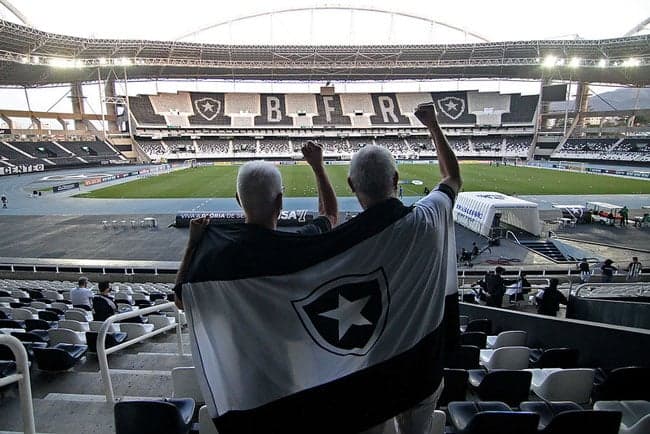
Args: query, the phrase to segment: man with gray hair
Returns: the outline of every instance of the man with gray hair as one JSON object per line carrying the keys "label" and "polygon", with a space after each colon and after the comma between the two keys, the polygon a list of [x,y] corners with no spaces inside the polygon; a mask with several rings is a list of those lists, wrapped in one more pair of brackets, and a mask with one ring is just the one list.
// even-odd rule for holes
{"label": "man with gray hair", "polygon": [[[244,225],[238,225],[227,241],[223,239],[211,249],[214,256],[213,267],[226,269],[232,265],[229,261],[246,256],[252,245],[270,240],[276,237],[271,231],[275,231],[282,207],[283,199],[282,177],[278,169],[274,164],[263,161],[253,161],[240,166],[236,183],[236,199],[244,211],[245,219]],[[310,141],[301,148],[303,156],[314,172],[318,194],[319,216],[306,225],[299,228],[296,232],[302,235],[315,235],[328,232],[336,225],[338,217],[338,206],[336,196],[325,170],[322,146]],[[210,223],[209,218],[201,218],[191,221],[189,242],[177,278],[175,288],[177,306],[182,309],[182,285],[186,270],[192,258],[195,249],[205,230]],[[250,266],[255,268],[255,263],[251,262]]]}
{"label": "man with gray hair", "polygon": [[[427,104],[419,106],[415,115],[429,130],[436,146],[439,167],[442,179],[436,188],[408,209],[397,198],[399,176],[395,161],[388,149],[377,146],[366,146],[353,157],[349,171],[348,183],[365,212],[355,218],[364,219],[367,226],[387,215],[396,214],[404,215],[400,220],[401,227],[414,227],[413,234],[423,231],[421,236],[430,237],[429,249],[420,251],[422,245],[413,249],[415,244],[407,239],[396,239],[384,246],[394,253],[394,260],[409,268],[409,273],[415,275],[430,276],[428,285],[434,285],[433,296],[427,303],[437,303],[444,306],[435,320],[438,327],[445,336],[444,345],[438,344],[432,347],[428,356],[435,379],[431,379],[428,392],[420,390],[419,394],[424,400],[386,422],[368,430],[364,434],[391,432],[394,424],[399,434],[417,434],[431,432],[432,416],[443,387],[441,354],[456,345],[459,326],[454,227],[452,213],[454,202],[462,183],[458,162],[447,140],[438,123],[433,105]],[[423,291],[419,281],[408,289],[412,291]],[[404,385],[405,389],[415,386]],[[425,256],[427,260],[418,260]]]}

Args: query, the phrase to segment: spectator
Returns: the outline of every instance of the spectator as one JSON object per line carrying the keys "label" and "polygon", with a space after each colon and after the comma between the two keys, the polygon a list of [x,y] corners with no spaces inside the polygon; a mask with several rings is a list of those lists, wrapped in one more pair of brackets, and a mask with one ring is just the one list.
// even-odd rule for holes
{"label": "spectator", "polygon": [[627,279],[629,281],[635,282],[639,280],[639,276],[642,270],[642,264],[639,262],[637,257],[633,257],[632,262],[628,265],[627,272],[628,270]]}
{"label": "spectator", "polygon": [[460,256],[460,261],[461,263],[465,263],[465,265],[469,266],[473,265],[471,263],[471,253],[464,248],[462,248]]}
{"label": "spectator", "polygon": [[486,274],[485,279],[487,295],[486,304],[492,307],[501,307],[502,305],[503,297],[506,291],[506,281],[502,278],[502,274],[506,271],[503,267],[496,267],[495,272]]}
{"label": "spectator", "polygon": [[627,226],[627,223],[629,215],[629,211],[627,207],[625,205],[619,212],[619,213],[621,217],[620,227],[624,227]]}
{"label": "spectator", "polygon": [[582,283],[586,283],[589,282],[591,276],[590,267],[588,263],[586,258],[582,258],[581,262],[579,263],[578,267],[580,271],[580,278]]}
{"label": "spectator", "polygon": [[92,310],[92,299],[94,295],[92,291],[88,287],[88,279],[85,277],[81,277],[78,281],[78,287],[71,290],[70,293],[70,300],[74,307],[78,307],[88,311]]}
{"label": "spectator", "polygon": [[510,303],[515,303],[513,302],[524,300],[524,295],[530,293],[531,286],[529,282],[526,277],[526,273],[522,271],[519,276],[516,283],[516,293],[510,295],[509,299]]}
{"label": "spectator", "polygon": [[557,316],[557,312],[559,311],[559,305],[562,304],[567,305],[567,299],[557,288],[559,282],[557,278],[552,278],[550,281],[550,285],[540,294],[536,298],[539,314],[551,316]]}
{"label": "spectator", "polygon": [[479,249],[476,243],[477,242],[472,242],[472,248],[471,253],[472,257],[477,257],[480,253]]}
{"label": "spectator", "polygon": [[110,295],[111,289],[109,282],[103,281],[98,284],[99,295],[93,298],[94,321],[104,321],[111,316],[118,310],[114,300]]}
{"label": "spectator", "polygon": [[616,272],[617,268],[612,265],[613,261],[610,259],[606,259],[601,267],[601,273],[603,277],[602,280],[605,283],[611,283],[613,279],[614,272]]}
{"label": "spectator", "polygon": [[[447,284],[446,290],[457,292],[457,280],[455,267],[440,266],[453,258],[454,252],[442,252],[440,247],[444,245],[454,245],[454,239],[448,237],[453,231],[452,209],[461,184],[460,170],[456,157],[438,123],[433,104],[419,106],[415,116],[429,129],[437,149],[440,171],[443,178],[440,184],[427,196],[416,202],[404,224],[422,226],[436,234],[436,245],[427,253],[433,256],[437,270],[433,277]],[[407,212],[408,208],[394,199],[398,186],[399,177],[394,159],[386,149],[376,146],[367,146],[354,156],[350,165],[348,182],[364,211],[356,218],[369,218],[373,215],[378,222],[381,215]],[[430,390],[431,394],[419,404],[396,417],[396,424],[400,433],[423,433],[431,431],[431,417],[442,389],[440,384],[436,390]],[[372,429],[368,433],[384,432],[385,425],[392,425],[391,420]],[[420,274],[431,273],[430,269],[414,268],[411,272]],[[456,319],[453,323],[457,335],[458,325]],[[444,324],[453,324],[447,317]],[[440,300],[445,297],[440,293]],[[449,317],[459,314],[455,312]]]}
{"label": "spectator", "polygon": [[0,199],[2,203],[2,208],[7,208],[7,205],[8,201],[6,193],[4,193],[0,198]]}

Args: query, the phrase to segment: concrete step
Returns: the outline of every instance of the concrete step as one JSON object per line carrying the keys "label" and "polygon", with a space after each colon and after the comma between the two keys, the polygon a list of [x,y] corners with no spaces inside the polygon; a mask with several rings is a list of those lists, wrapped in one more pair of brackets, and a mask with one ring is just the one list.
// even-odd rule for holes
{"label": "concrete step", "polygon": [[[180,356],[175,353],[148,352],[150,353],[138,353],[124,354],[116,353],[108,356],[108,364],[110,369],[135,370],[159,370],[171,372],[173,368],[181,366],[193,366],[192,358],[190,355]],[[86,372],[95,372],[99,371],[99,364],[97,356],[89,355],[85,363],[75,368],[77,371]]]}

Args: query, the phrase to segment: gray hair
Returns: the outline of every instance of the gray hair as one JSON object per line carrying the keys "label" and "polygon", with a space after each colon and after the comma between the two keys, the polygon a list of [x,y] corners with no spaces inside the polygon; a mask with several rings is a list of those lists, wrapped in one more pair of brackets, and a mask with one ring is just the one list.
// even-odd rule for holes
{"label": "gray hair", "polygon": [[278,195],[282,193],[282,180],[281,175],[277,167],[270,163],[262,161],[252,161],[241,166],[238,172],[237,179],[237,191],[241,205],[245,213],[258,216],[270,213],[273,205]]}
{"label": "gray hair", "polygon": [[386,148],[374,145],[368,145],[363,148],[354,155],[350,164],[349,175],[355,190],[373,200],[381,200],[393,197],[395,193],[394,176],[397,171],[396,163],[391,153]]}

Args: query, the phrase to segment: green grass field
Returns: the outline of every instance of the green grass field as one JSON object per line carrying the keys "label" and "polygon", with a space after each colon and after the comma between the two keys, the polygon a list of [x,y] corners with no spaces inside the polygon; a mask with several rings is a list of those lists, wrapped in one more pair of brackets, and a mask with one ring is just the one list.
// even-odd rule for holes
{"label": "green grass field", "polygon": [[[650,181],[614,177],[602,175],[577,173],[525,167],[491,167],[486,164],[474,164],[468,163],[461,166],[464,183],[463,191],[496,191],[507,194],[631,194],[650,193]],[[181,198],[204,197],[234,197],[237,166],[209,166],[179,171],[172,173],[129,182],[78,195],[78,197],[97,198]],[[279,167],[283,177],[286,197],[316,197],[316,188],[311,169],[305,165],[288,165]],[[422,180],[430,189],[439,179],[438,165],[422,165],[404,164],[399,166],[400,178],[406,180]],[[346,181],[348,166],[343,165],[328,165],[326,169],[338,196],[352,196]],[[404,195],[422,195],[423,185],[403,184]]]}

